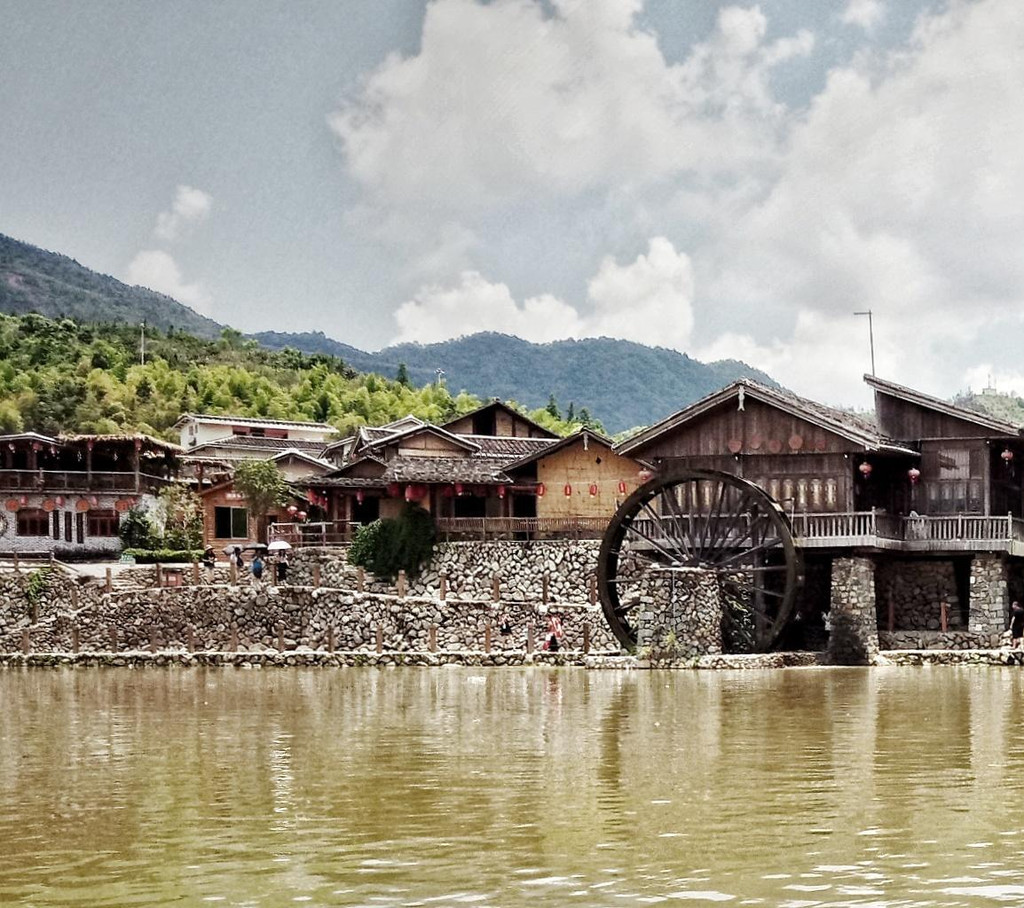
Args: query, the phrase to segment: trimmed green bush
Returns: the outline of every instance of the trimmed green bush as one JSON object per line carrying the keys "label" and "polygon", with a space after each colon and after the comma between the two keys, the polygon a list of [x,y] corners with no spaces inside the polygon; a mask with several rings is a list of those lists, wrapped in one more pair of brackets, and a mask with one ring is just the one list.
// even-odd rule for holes
{"label": "trimmed green bush", "polygon": [[400,570],[404,570],[409,577],[415,577],[431,559],[435,536],[434,520],[428,511],[418,506],[409,504],[398,518],[374,521],[358,531],[349,550],[348,559],[350,563],[365,568],[383,579],[394,580]]}
{"label": "trimmed green bush", "polygon": [[151,549],[128,548],[122,551],[122,555],[127,555],[135,558],[136,563],[141,564],[188,562],[201,560],[202,554],[201,550]]}

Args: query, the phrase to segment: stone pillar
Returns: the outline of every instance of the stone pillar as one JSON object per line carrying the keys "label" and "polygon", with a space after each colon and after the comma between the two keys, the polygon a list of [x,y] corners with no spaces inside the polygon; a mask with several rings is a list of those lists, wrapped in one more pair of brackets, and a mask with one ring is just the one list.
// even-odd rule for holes
{"label": "stone pillar", "polygon": [[722,606],[717,577],[713,572],[697,568],[686,568],[659,575],[643,585],[637,625],[638,648],[651,648],[652,656],[667,658],[689,658],[722,652]]}
{"label": "stone pillar", "polygon": [[996,635],[1001,634],[1008,625],[1009,605],[1008,576],[1008,568],[1005,556],[993,553],[974,554],[971,562],[969,602],[969,631],[973,633]]}
{"label": "stone pillar", "polygon": [[830,623],[831,627],[828,646],[828,660],[835,664],[858,665],[870,664],[878,657],[879,647],[877,625],[874,562],[869,558],[859,557],[837,558],[832,562]]}

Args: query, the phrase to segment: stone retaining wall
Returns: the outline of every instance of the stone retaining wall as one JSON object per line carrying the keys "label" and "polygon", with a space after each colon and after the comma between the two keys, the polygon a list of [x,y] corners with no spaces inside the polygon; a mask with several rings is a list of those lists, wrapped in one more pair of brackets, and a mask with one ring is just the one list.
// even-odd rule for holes
{"label": "stone retaining wall", "polygon": [[882,631],[878,636],[881,650],[961,650],[998,648],[1004,645],[1009,645],[1009,633],[997,634],[978,634],[965,631],[898,631],[890,633]]}
{"label": "stone retaining wall", "polygon": [[832,573],[830,618],[831,626],[828,648],[829,661],[839,664],[869,664],[877,657],[879,648],[877,627],[874,564],[870,558],[849,557],[833,559]]}
{"label": "stone retaining wall", "polygon": [[[9,583],[0,608],[0,651],[17,652],[27,644],[34,650],[59,652],[155,649],[258,651],[324,650],[387,651],[476,650],[526,651],[532,645],[540,649],[547,620],[542,611],[527,603],[448,601],[311,587],[209,586],[105,592],[94,586],[77,590],[77,608],[69,591],[69,582],[57,575],[47,595],[29,604],[23,582]],[[558,607],[565,633],[563,648],[619,651],[598,609],[585,604]]]}
{"label": "stone retaining wall", "polygon": [[[408,580],[408,595],[433,597],[439,594],[442,574],[446,577],[446,596],[451,599],[483,600],[493,598],[494,579],[497,574],[502,601],[541,602],[545,599],[545,575],[547,601],[553,603],[589,603],[595,587],[600,540],[566,541],[538,541],[449,542],[436,544],[432,559],[419,576]],[[355,588],[358,569],[347,563],[347,549],[340,548],[324,550],[294,550],[290,556],[289,580],[297,584],[312,585],[314,580],[313,565],[319,564],[321,585]],[[396,586],[365,574],[365,590],[377,592],[394,592]]]}
{"label": "stone retaining wall", "polygon": [[1007,561],[1001,554],[974,554],[971,562],[970,577],[970,613],[969,630],[979,634],[999,634],[1008,626],[1009,616],[1009,592],[1008,585],[1009,575]]}
{"label": "stone retaining wall", "polygon": [[638,651],[649,651],[656,659],[661,653],[670,658],[691,658],[708,654],[717,654],[722,652],[722,605],[717,575],[711,571],[693,568],[673,571],[670,575],[650,578],[643,589],[630,588],[630,593],[640,597],[636,622]]}

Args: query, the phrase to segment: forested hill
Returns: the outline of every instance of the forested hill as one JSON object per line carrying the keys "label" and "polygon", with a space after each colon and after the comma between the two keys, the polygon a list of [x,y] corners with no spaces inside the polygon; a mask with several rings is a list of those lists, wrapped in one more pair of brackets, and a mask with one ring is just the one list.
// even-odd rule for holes
{"label": "forested hill", "polygon": [[267,347],[280,348],[288,346],[308,352],[321,352],[339,356],[358,370],[394,377],[403,362],[414,385],[434,380],[440,368],[450,389],[464,389],[475,395],[515,400],[531,408],[545,406],[553,393],[564,415],[571,402],[577,414],[583,407],[612,433],[654,422],[743,376],[776,387],[777,383],[766,374],[737,361],[728,360],[705,364],[676,351],[608,338],[598,338],[535,344],[503,334],[483,333],[430,345],[402,344],[369,354],[332,340],[321,333],[285,334],[269,332],[252,335]]}
{"label": "forested hill", "polygon": [[0,234],[0,312],[11,314],[37,313],[52,318],[69,317],[83,322],[104,323],[138,323],[144,320],[150,325],[164,329],[174,328],[199,337],[216,338],[220,336],[222,326],[169,297],[141,287],[131,287],[112,277],[94,272],[68,257],[44,250]]}

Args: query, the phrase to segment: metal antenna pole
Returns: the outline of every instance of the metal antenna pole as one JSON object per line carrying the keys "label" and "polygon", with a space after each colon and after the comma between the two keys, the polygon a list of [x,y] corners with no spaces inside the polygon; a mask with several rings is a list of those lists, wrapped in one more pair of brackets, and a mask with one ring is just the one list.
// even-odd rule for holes
{"label": "metal antenna pole", "polygon": [[871,373],[873,377],[876,373],[875,366],[875,358],[873,336],[873,314],[871,309],[864,311],[857,311],[853,313],[856,316],[867,316],[869,324],[869,337],[871,361]]}

